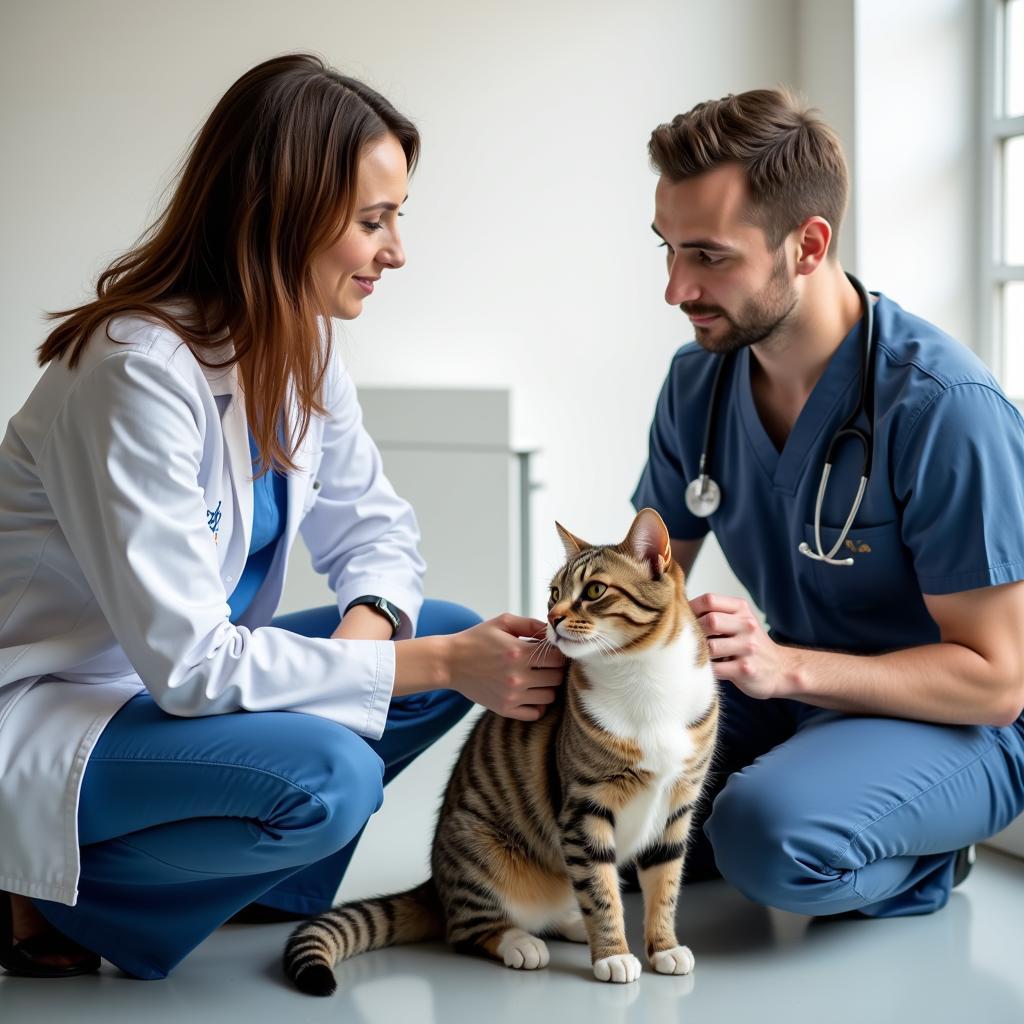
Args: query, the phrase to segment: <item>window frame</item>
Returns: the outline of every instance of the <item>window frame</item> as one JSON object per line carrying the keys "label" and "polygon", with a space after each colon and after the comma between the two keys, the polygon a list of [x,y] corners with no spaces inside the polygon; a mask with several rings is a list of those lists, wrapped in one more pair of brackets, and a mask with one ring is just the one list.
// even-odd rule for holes
{"label": "window frame", "polygon": [[[1008,282],[1024,281],[1024,266],[1006,263],[1003,233],[1005,221],[1003,214],[1005,191],[1003,168],[1003,150],[1008,139],[1024,135],[1024,113],[1014,117],[1005,116],[1006,69],[1009,43],[1005,29],[1006,11],[1009,0],[984,0],[980,5],[980,80],[979,201],[978,304],[978,353],[1007,388],[1003,323],[1004,289]],[[1024,402],[1024,394],[1011,394],[1011,398]]]}

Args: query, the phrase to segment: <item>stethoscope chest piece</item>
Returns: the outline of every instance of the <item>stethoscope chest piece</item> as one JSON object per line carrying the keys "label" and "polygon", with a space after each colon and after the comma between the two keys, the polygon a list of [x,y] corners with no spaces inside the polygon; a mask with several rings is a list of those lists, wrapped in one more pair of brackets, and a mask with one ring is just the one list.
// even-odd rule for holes
{"label": "stethoscope chest piece", "polygon": [[690,513],[697,517],[704,518],[708,517],[717,511],[721,503],[721,491],[716,482],[708,476],[703,474],[690,482],[685,491],[685,502]]}

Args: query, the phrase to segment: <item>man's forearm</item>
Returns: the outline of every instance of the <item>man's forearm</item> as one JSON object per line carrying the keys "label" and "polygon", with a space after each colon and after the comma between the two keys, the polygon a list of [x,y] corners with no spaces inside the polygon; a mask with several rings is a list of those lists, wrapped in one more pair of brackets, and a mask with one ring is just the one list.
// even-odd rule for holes
{"label": "man's forearm", "polygon": [[1010,725],[1021,712],[1022,691],[1021,682],[967,647],[954,643],[940,643],[877,655],[850,655],[800,648],[787,648],[786,696],[817,706],[855,714],[882,715],[951,724]]}

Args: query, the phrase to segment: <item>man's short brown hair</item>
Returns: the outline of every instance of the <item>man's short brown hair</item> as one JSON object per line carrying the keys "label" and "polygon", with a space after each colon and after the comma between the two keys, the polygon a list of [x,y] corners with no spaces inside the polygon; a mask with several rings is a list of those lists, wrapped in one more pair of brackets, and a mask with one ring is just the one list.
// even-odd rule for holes
{"label": "man's short brown hair", "polygon": [[675,183],[732,162],[744,168],[751,201],[750,218],[764,229],[770,249],[777,249],[788,234],[810,216],[822,216],[833,228],[829,255],[835,256],[835,246],[848,195],[848,169],[837,134],[811,109],[805,106],[788,89],[758,89],[699,104],[653,131],[648,147],[654,169]]}

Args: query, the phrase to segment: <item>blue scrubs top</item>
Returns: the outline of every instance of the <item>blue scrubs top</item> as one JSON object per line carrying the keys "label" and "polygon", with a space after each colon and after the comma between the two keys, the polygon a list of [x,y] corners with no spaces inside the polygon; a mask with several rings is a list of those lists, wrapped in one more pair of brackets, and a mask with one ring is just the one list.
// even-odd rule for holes
{"label": "blue scrubs top", "polygon": [[[708,473],[723,490],[720,509],[706,520],[691,515],[684,503],[685,486],[696,477],[717,357],[692,343],[678,350],[660,394],[650,434],[649,460],[632,498],[635,508],[656,508],[675,539],[697,539],[712,529],[735,575],[764,612],[775,637],[802,645],[866,653],[939,642],[939,630],[927,611],[921,594],[945,594],[1024,579],[1024,420],[977,357],[969,349],[880,294],[875,307],[875,410],[873,466],[867,489],[844,550],[834,557],[854,557],[852,567],[826,565],[797,553],[803,540],[814,550],[814,509],[825,453],[833,434],[857,406],[862,346],[859,322],[841,343],[806,402],[780,453],[761,424],[750,387],[750,349],[740,350],[723,382]],[[822,513],[822,547],[827,553],[839,535],[856,494],[863,454],[857,440],[846,440],[837,451]]]}
{"label": "blue scrubs top", "polygon": [[[266,576],[285,528],[287,503],[287,480],[273,469],[253,481],[253,524],[249,551],[243,571],[228,600],[231,621],[236,624],[247,609]],[[258,470],[259,450],[250,431],[249,443],[254,475]]]}

